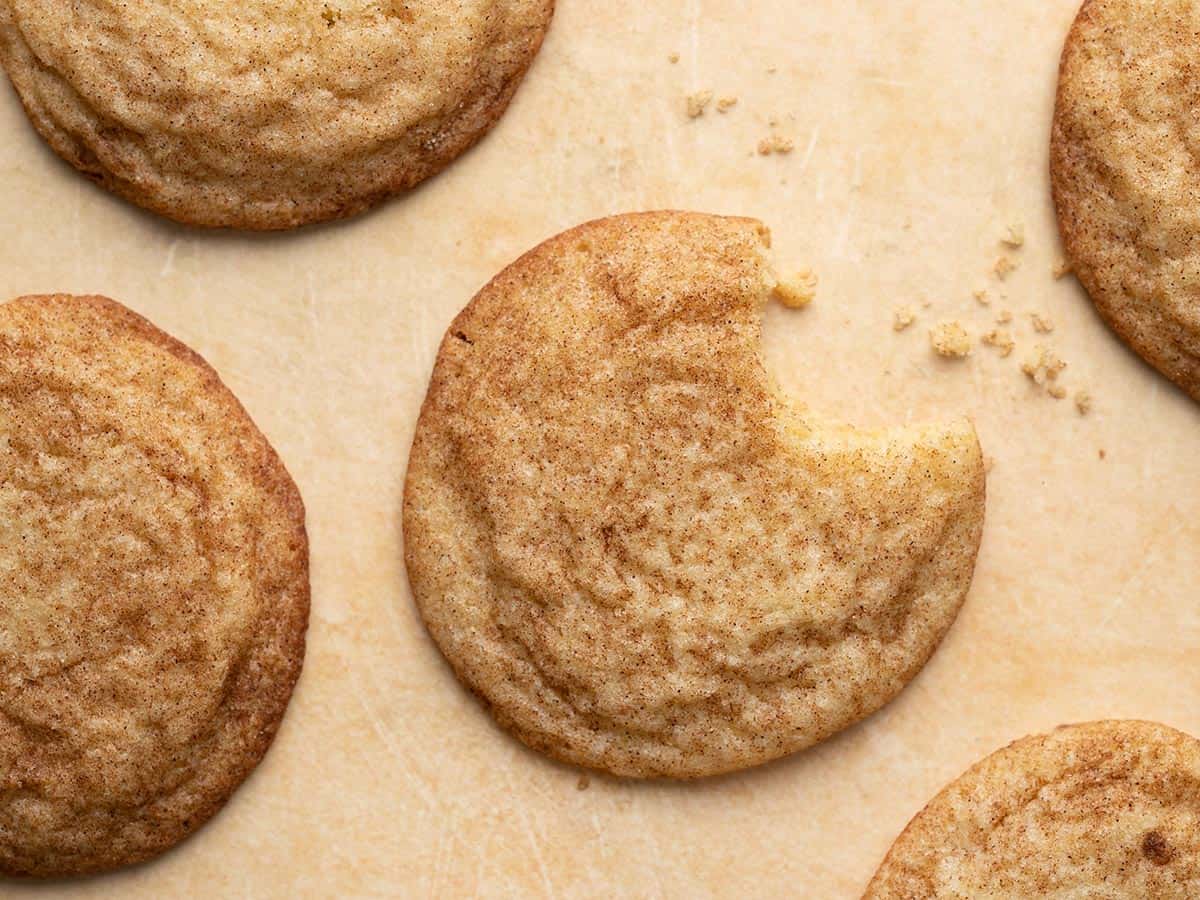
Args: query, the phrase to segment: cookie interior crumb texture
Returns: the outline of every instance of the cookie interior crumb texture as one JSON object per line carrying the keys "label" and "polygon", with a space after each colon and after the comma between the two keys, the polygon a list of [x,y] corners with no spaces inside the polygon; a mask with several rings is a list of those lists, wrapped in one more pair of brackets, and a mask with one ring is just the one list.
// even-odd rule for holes
{"label": "cookie interior crumb texture", "polygon": [[498,275],[452,323],[440,349],[414,441],[405,488],[404,521],[406,563],[420,613],[451,666],[502,724],[532,747],[563,760],[631,776],[697,777],[756,765],[818,742],[887,703],[919,670],[953,622],[969,584],[983,524],[984,484],[980,449],[970,423],[860,431],[802,412],[779,395],[760,355],[762,316],[775,280],[768,258],[769,232],[757,221],[682,213],[647,213],[594,221],[547,241]]}
{"label": "cookie interior crumb texture", "polygon": [[187,836],[215,813],[259,761],[276,733],[303,660],[309,601],[308,556],[302,501],[285,468],[236,400],[199,356],[123,307],[102,297],[26,297],[0,305],[0,651],[0,873],[54,877],[113,868],[155,856]]}
{"label": "cookie interior crumb texture", "polygon": [[435,174],[470,147],[499,119],[539,48],[553,14],[553,0],[425,0],[419,3],[330,0],[325,4],[251,0],[232,3],[150,0],[0,0],[0,59],[37,130],[64,159],[111,190],[157,213],[194,225],[274,230],[352,215]]}
{"label": "cookie interior crumb texture", "polygon": [[970,334],[959,321],[943,321],[931,328],[929,333],[932,349],[940,356],[953,359],[961,359],[966,357],[971,353],[972,341]]}
{"label": "cookie interior crumb texture", "polygon": [[1159,900],[1194,900],[1200,893],[1200,830],[1197,826],[1196,798],[1200,796],[1200,741],[1155,722],[1112,721],[1062,727],[1049,734],[1022,739],[986,758],[942,791],[915,817],[894,844],[865,893],[864,900],[962,900],[966,898],[1155,898]]}

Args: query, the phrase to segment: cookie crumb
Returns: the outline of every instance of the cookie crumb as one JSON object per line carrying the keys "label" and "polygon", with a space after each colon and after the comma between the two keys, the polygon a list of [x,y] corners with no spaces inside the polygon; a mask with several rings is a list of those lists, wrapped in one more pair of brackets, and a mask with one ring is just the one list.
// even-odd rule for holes
{"label": "cookie crumb", "polygon": [[1017,265],[1008,255],[1001,255],[994,263],[992,269],[993,273],[998,279],[1002,280],[1006,279],[1009,274],[1016,269]]}
{"label": "cookie crumb", "polygon": [[1047,389],[1048,394],[1053,398],[1059,400],[1065,399],[1068,393],[1066,388],[1060,385],[1054,384]]}
{"label": "cookie crumb", "polygon": [[1032,353],[1021,366],[1021,371],[1037,385],[1044,386],[1051,382],[1055,381],[1067,365],[1054,351],[1041,345],[1036,345]]}
{"label": "cookie crumb", "polygon": [[916,313],[912,306],[905,306],[897,309],[894,314],[893,325],[894,332],[902,332],[911,326],[916,321]]}
{"label": "cookie crumb", "polygon": [[1005,329],[995,329],[983,335],[981,342],[985,345],[993,347],[997,349],[1001,357],[1006,357],[1010,356],[1015,348],[1015,341],[1009,331]]}
{"label": "cookie crumb", "polygon": [[966,357],[970,354],[972,345],[970,335],[959,321],[944,321],[934,326],[929,333],[932,349],[940,356],[951,359],[961,359]]}
{"label": "cookie crumb", "polygon": [[794,149],[794,141],[790,138],[775,134],[760,141],[757,148],[759,156],[767,156],[773,153],[780,154],[790,154]]}
{"label": "cookie crumb", "polygon": [[582,791],[588,790],[590,786],[590,778],[586,775],[581,775],[578,780],[576,786],[577,790]]}
{"label": "cookie crumb", "polygon": [[804,268],[797,271],[789,278],[780,279],[774,289],[774,296],[786,307],[790,309],[799,309],[807,307],[815,299],[818,282],[818,276],[809,268]]}
{"label": "cookie crumb", "polygon": [[1082,390],[1076,393],[1075,398],[1075,404],[1078,411],[1081,416],[1086,416],[1090,414],[1094,406],[1094,402],[1092,396],[1088,391]]}
{"label": "cookie crumb", "polygon": [[1055,280],[1059,280],[1072,272],[1073,268],[1069,261],[1064,258],[1060,258],[1052,269],[1052,274]]}
{"label": "cookie crumb", "polygon": [[736,96],[725,96],[718,99],[716,105],[717,112],[724,114],[737,105],[739,101]]}
{"label": "cookie crumb", "polygon": [[1030,314],[1031,321],[1034,329],[1037,333],[1046,334],[1053,332],[1055,327],[1053,321],[1048,317],[1036,312]]}
{"label": "cookie crumb", "polygon": [[1106,450],[1102,449],[1098,449],[1098,456],[1100,460],[1106,460],[1107,456]]}
{"label": "cookie crumb", "polygon": [[1005,234],[1001,239],[1002,244],[1013,249],[1019,249],[1025,244],[1025,233],[1023,224],[1017,223],[1008,226]]}
{"label": "cookie crumb", "polygon": [[980,289],[973,291],[973,297],[981,306],[989,306],[991,302],[987,289]]}
{"label": "cookie crumb", "polygon": [[689,95],[686,99],[686,110],[688,117],[694,119],[703,116],[705,111],[713,98],[713,91],[709,90],[704,90]]}
{"label": "cookie crumb", "polygon": [[670,64],[677,64],[680,60],[680,54],[677,52],[671,52],[667,58]]}
{"label": "cookie crumb", "polygon": [[1013,320],[1013,314],[1008,310],[1001,310],[996,317],[996,323],[1002,325],[1011,323]]}

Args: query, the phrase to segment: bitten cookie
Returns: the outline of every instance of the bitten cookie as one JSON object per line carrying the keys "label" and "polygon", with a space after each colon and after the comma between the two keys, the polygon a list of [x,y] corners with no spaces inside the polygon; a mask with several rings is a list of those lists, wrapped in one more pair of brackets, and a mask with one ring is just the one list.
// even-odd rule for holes
{"label": "bitten cookie", "polygon": [[977,439],[970,423],[863,432],[790,409],[772,385],[759,352],[760,316],[776,282],[767,259],[768,233],[757,221],[667,212],[614,217],[582,226],[544,243],[501,273],[457,317],[442,343],[411,451],[404,503],[406,562],[415,597],[428,629],[461,679],[485,701],[499,722],[531,746],[559,759],[624,775],[696,777],[752,766],[811,745],[869,714],[893,697],[918,672],[953,622],[971,581],[984,516],[984,475]]}
{"label": "bitten cookie", "polygon": [[1200,895],[1200,741],[1159,724],[1133,721],[1108,721],[1060,728],[1050,734],[1021,739],[984,760],[940,793],[911,823],[896,842],[867,890],[865,900],[975,900],[979,898],[1078,898],[1192,900]]}
{"label": "bitten cookie", "polygon": [[302,665],[309,604],[308,557],[302,498],[272,448],[210,367],[191,351],[112,300],[96,297],[26,297],[0,305],[0,873],[52,877],[107,869],[146,859],[171,847],[210,818],[257,764],[273,739]]}
{"label": "bitten cookie", "polygon": [[1068,36],[1062,57],[1051,147],[1051,175],[1059,224],[1069,261],[1104,319],[1135,351],[1194,398],[1200,400],[1200,174],[1195,114],[1200,85],[1200,5],[1179,0],[1086,0]]}
{"label": "bitten cookie", "polygon": [[0,58],[34,125],[60,156],[111,190],[144,207],[188,224],[256,229],[282,229],[356,213],[435,174],[472,145],[498,120],[539,48],[553,12],[553,0],[330,0],[303,3],[263,0],[213,4],[210,0],[0,0]]}

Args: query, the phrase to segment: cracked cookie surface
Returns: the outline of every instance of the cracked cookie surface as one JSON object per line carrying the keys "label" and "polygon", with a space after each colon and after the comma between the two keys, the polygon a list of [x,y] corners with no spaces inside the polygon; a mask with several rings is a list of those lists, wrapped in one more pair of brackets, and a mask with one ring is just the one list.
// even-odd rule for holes
{"label": "cracked cookie surface", "polygon": [[941,792],[911,823],[895,843],[865,895],[865,900],[1011,898],[1079,898],[1083,900],[1132,900],[1149,897],[1184,900],[1200,896],[1200,741],[1154,722],[1108,721],[1063,727],[1051,733],[1022,739],[986,758]]}
{"label": "cracked cookie surface", "polygon": [[1200,400],[1200,133],[1195,124],[1195,110],[1200,98],[1200,7],[1189,0],[1086,0],[1069,34],[1062,56],[1051,146],[1051,177],[1059,224],[1069,262],[1104,319],[1136,352],[1195,399]]}
{"label": "cracked cookie surface", "polygon": [[161,214],[190,224],[276,230],[353,214],[436,173],[477,141],[499,118],[539,48],[553,12],[553,0],[325,0],[246,0],[234,4],[207,0],[0,0],[0,57],[34,125],[60,156],[116,193]]}
{"label": "cracked cookie surface", "polygon": [[101,297],[26,297],[0,305],[0,873],[51,876],[107,869],[148,858],[175,844],[210,817],[257,764],[275,734],[301,667],[309,600],[307,549],[302,502],[289,474],[237,401],[200,357],[120,305]]}
{"label": "cracked cookie surface", "polygon": [[592,222],[550,240],[505,270],[458,315],[442,344],[416,434],[406,482],[404,521],[407,567],[421,615],[456,672],[524,742],[559,759],[632,776],[698,777],[761,763],[817,742],[878,709],[915,676],[949,628],[967,592],[980,539],[985,481],[977,438],[967,422],[868,433],[793,411],[774,389],[759,352],[761,313],[774,282],[767,259],[768,232],[756,221],[683,213],[647,213]]}

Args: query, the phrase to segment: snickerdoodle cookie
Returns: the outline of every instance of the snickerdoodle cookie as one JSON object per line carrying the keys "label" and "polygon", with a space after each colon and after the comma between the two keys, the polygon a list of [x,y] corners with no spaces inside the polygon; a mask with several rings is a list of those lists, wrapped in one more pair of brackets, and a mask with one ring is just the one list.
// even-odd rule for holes
{"label": "snickerdoodle cookie", "polygon": [[63,158],[110,189],[151,210],[190,224],[258,229],[281,229],[353,214],[436,173],[480,138],[500,117],[541,44],[553,12],[553,0],[244,0],[235,4],[205,0],[0,0],[0,57],[35,127]]}
{"label": "snickerdoodle cookie", "polygon": [[896,842],[867,891],[865,900],[948,900],[1064,898],[1192,900],[1200,895],[1200,741],[1159,724],[1134,721],[1107,721],[1061,728],[1049,734],[1022,739],[986,758],[941,792],[912,822]]}
{"label": "snickerdoodle cookie", "polygon": [[49,877],[106,869],[146,859],[177,843],[211,817],[257,764],[275,735],[302,665],[309,603],[308,555],[301,496],[275,453],[218,376],[197,355],[122,306],[103,297],[25,297],[0,305],[0,873]]}
{"label": "snickerdoodle cookie", "polygon": [[667,212],[614,217],[581,226],[538,246],[495,278],[456,319],[443,341],[411,451],[404,510],[407,567],[421,615],[459,677],[527,744],[562,760],[634,776],[697,777],[755,765],[810,745],[877,710],[917,674],[953,622],[971,581],[984,515],[984,473],[976,434],[968,422],[867,433],[791,409],[773,386],[760,355],[760,316],[776,281],[767,258],[768,232],[756,221]]}
{"label": "snickerdoodle cookie", "polygon": [[1200,400],[1200,131],[1194,123],[1200,92],[1200,4],[1178,0],[1086,0],[1068,36],[1062,58],[1051,148],[1051,174],[1059,222],[1069,262],[1104,319],[1134,350],[1193,397]]}

